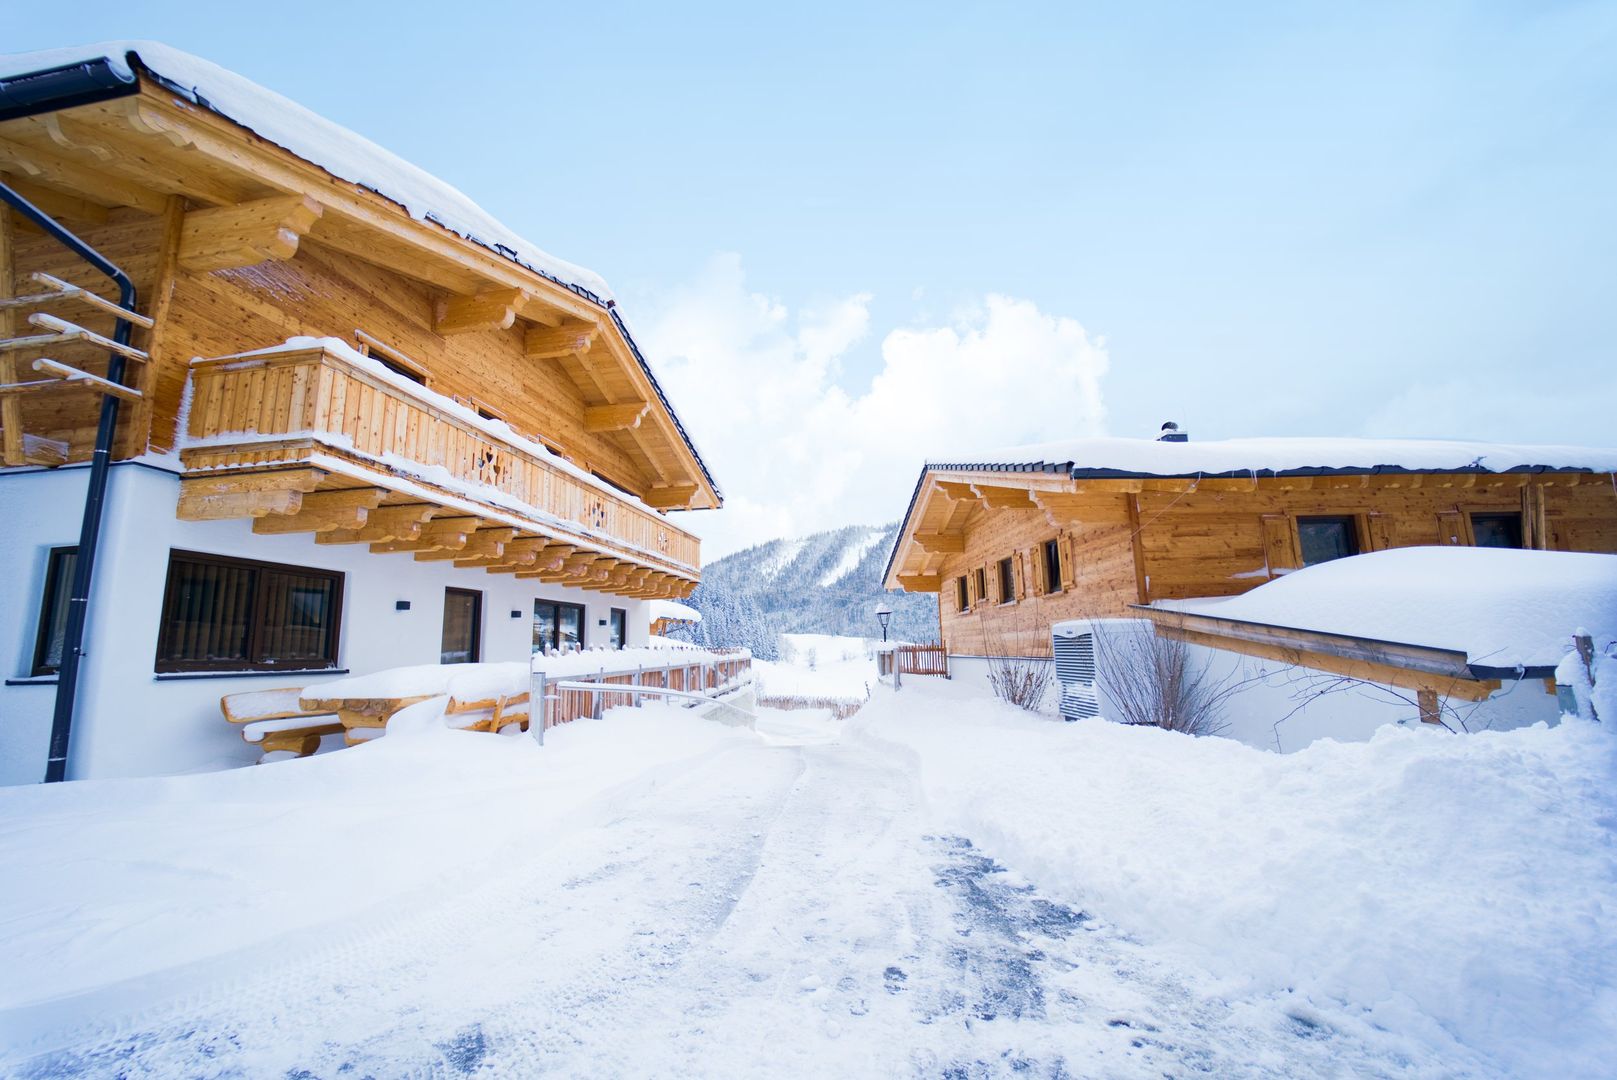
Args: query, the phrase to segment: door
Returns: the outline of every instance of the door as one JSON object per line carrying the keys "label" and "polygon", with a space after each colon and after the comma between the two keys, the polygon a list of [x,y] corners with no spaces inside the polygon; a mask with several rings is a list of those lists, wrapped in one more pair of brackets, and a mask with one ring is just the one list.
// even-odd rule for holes
{"label": "door", "polygon": [[446,587],[443,621],[440,664],[476,663],[480,658],[480,637],[482,592]]}
{"label": "door", "polygon": [[623,649],[626,644],[626,610],[613,608],[610,611],[610,646],[615,649]]}

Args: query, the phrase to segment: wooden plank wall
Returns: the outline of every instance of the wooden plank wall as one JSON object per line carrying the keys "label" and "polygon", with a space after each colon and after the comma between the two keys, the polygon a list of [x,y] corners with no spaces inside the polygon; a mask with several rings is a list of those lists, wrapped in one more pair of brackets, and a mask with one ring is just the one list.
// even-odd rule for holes
{"label": "wooden plank wall", "polygon": [[[150,409],[126,410],[120,457],[140,453],[148,444],[160,451],[172,450],[189,361],[272,346],[294,336],[335,337],[356,348],[355,329],[364,331],[427,367],[433,391],[490,405],[519,432],[566,451],[575,462],[637,492],[649,488],[654,478],[642,453],[623,434],[584,431],[582,393],[559,360],[530,360],[523,355],[521,322],[509,330],[443,336],[433,331],[435,296],[431,289],[305,240],[293,258],[229,270],[195,272],[176,267],[165,280],[164,297],[153,294],[165,243],[163,218],[134,210],[113,210],[104,224],[66,221],[80,236],[130,273],[139,291],[141,312],[159,314],[150,369]],[[93,443],[98,396],[88,394],[25,395],[24,420],[28,433],[68,442],[74,459],[86,458]],[[42,270],[113,298],[116,291],[40,232],[18,229],[15,271],[21,285],[31,271]],[[111,318],[78,308],[50,308],[97,332],[111,334]],[[105,371],[105,355],[77,345],[61,359],[99,374]],[[18,356],[23,371],[36,353]]]}
{"label": "wooden plank wall", "polygon": [[[967,519],[965,553],[950,556],[943,562],[943,586],[938,600],[942,630],[949,652],[956,655],[988,655],[997,649],[1009,655],[1048,655],[1050,623],[1063,619],[1121,613],[1137,596],[1130,530],[1124,524],[1076,525],[1061,529],[1053,528],[1041,510],[985,510],[979,506]],[[1056,538],[1062,548],[1063,580],[1059,591],[1048,595],[1044,590],[1041,545]],[[1008,555],[1013,559],[1016,593],[1008,604],[999,596],[997,562]],[[957,605],[956,578],[966,575],[971,592],[971,605],[964,613]],[[988,596],[976,595],[975,570],[983,569]]]}
{"label": "wooden plank wall", "polygon": [[[1040,511],[975,509],[965,520],[965,552],[945,558],[939,602],[943,636],[953,655],[1050,655],[1049,627],[1062,619],[1129,615],[1128,604],[1143,601],[1238,594],[1263,583],[1297,563],[1294,518],[1301,515],[1354,515],[1360,532],[1361,550],[1470,541],[1470,513],[1522,511],[1523,489],[1513,483],[1498,486],[1266,491],[1145,492],[1139,495],[1138,576],[1134,530],[1128,525],[1071,526],[1057,530]],[[1577,486],[1543,488],[1551,549],[1617,553],[1617,495],[1608,476],[1592,476]],[[1061,541],[1064,564],[1063,589],[1047,596],[1042,589],[1038,546],[1053,536]],[[1010,555],[1016,568],[1016,595],[1006,604],[999,595],[996,563]],[[965,612],[957,607],[956,578],[968,577],[973,601]],[[976,569],[983,568],[988,596],[976,596]]]}

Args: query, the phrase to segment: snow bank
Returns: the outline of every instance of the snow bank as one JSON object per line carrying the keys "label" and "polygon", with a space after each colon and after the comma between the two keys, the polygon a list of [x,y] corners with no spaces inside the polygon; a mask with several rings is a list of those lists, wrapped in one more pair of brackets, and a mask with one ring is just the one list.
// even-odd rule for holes
{"label": "snow bank", "polygon": [[[1305,469],[1371,470],[1381,468],[1421,471],[1483,470],[1493,472],[1540,467],[1617,472],[1617,450],[1558,445],[1529,445],[1439,440],[1296,437],[1249,438],[1176,443],[1134,438],[1094,437],[1005,448],[973,455],[972,466],[1041,465],[1080,470],[1103,470],[1157,476],[1265,472]],[[928,463],[941,468],[959,462],[957,457]]]}
{"label": "snow bank", "polygon": [[1617,555],[1454,546],[1389,549],[1311,566],[1231,598],[1159,602],[1158,606],[1218,617],[1462,651],[1470,663],[1496,667],[1552,667],[1566,654],[1572,633],[1582,625],[1597,636],[1617,634]]}
{"label": "snow bank", "polygon": [[[430,723],[338,753],[248,769],[167,778],[92,781],[0,789],[0,995],[0,1011],[40,1003],[267,943],[284,934],[303,933],[326,939],[363,929],[424,890],[461,889],[468,869],[507,859],[533,859],[564,830],[587,828],[611,815],[624,798],[683,763],[755,737],[670,706],[651,704],[553,728],[541,750],[532,740],[451,731]],[[52,1019],[72,1020],[74,1006],[68,1001]]]}
{"label": "snow bank", "polygon": [[915,679],[897,694],[881,689],[849,729],[909,747],[919,755],[924,790],[943,828],[970,835],[1000,859],[1050,889],[1153,942],[1175,948],[1251,993],[1290,992],[1330,1025],[1376,1024],[1459,1056],[1455,1042],[1488,1056],[1508,1075],[1604,1076],[1617,1046],[1617,748],[1610,728],[1584,722],[1465,736],[1388,727],[1363,744],[1324,741],[1285,757],[1220,739],[1201,739],[1096,720],[1067,724],[1036,718],[938,681]]}

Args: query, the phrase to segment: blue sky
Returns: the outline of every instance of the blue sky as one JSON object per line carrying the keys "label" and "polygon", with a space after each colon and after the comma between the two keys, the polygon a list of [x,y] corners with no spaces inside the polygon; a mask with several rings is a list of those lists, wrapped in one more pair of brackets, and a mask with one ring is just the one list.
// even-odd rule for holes
{"label": "blue sky", "polygon": [[[794,392],[861,399],[891,360],[894,331],[984,333],[987,297],[1000,295],[1077,324],[1106,357],[1099,399],[1073,411],[1114,434],[1145,434],[1172,417],[1201,437],[1334,433],[1611,443],[1617,380],[1617,4],[931,5],[440,5],[223,7],[80,2],[8,13],[8,52],[116,37],[151,37],[205,56],[292,97],[446,178],[542,247],[605,274],[678,386],[775,362],[815,369]],[[853,467],[871,480],[843,499],[854,521],[896,516],[922,457],[947,450],[963,425],[958,416],[925,430],[901,470],[871,461],[905,449],[873,445]],[[762,507],[770,473],[749,468],[721,410],[693,419],[733,497]],[[1061,380],[1036,368],[980,400],[979,409],[1008,415]],[[723,544],[836,520],[831,496],[821,513],[766,512]],[[742,322],[702,348],[673,330],[694,310]],[[1067,435],[1058,409],[991,430],[1034,439]],[[813,335],[852,303],[863,312],[819,359]],[[970,371],[939,363],[969,397]]]}

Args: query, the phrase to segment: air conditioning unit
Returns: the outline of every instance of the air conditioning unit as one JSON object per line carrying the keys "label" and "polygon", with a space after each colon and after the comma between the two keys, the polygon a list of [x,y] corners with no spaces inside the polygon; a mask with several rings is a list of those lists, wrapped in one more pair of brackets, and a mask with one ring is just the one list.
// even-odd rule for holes
{"label": "air conditioning unit", "polygon": [[1052,650],[1056,675],[1060,688],[1060,712],[1064,720],[1071,721],[1099,716],[1100,706],[1096,683],[1094,625],[1092,620],[1073,620],[1056,623],[1052,628]]}
{"label": "air conditioning unit", "polygon": [[1150,624],[1144,620],[1129,618],[1099,618],[1062,621],[1052,625],[1052,650],[1056,676],[1060,689],[1060,713],[1067,722],[1090,718],[1110,711],[1111,703],[1097,676],[1097,634],[1127,635],[1133,633],[1151,633]]}

